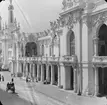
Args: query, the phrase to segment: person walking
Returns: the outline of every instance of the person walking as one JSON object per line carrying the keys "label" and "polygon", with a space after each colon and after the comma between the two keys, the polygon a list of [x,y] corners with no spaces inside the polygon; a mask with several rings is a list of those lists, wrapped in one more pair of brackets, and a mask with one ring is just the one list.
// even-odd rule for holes
{"label": "person walking", "polygon": [[4,81],[4,76],[2,74],[2,81]]}

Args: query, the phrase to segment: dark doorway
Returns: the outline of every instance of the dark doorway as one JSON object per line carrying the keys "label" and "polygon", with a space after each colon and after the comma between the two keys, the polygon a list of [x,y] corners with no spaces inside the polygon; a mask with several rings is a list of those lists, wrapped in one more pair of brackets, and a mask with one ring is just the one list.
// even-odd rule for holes
{"label": "dark doorway", "polygon": [[49,66],[49,80],[50,78],[49,82],[51,82],[51,66]]}
{"label": "dark doorway", "polygon": [[37,56],[37,47],[35,42],[28,42],[25,47],[26,51],[25,52],[25,56],[30,57]]}
{"label": "dark doorway", "polygon": [[37,79],[37,64],[35,64],[35,76]]}
{"label": "dark doorway", "polygon": [[[107,56],[107,27],[104,23],[100,28],[99,31],[98,36],[99,34],[98,39],[99,37],[98,46],[98,55],[101,56]],[[107,72],[107,67],[103,68],[99,67],[98,69],[99,83],[99,94],[103,96],[103,95],[107,95],[107,74],[106,76]]]}
{"label": "dark doorway", "polygon": [[46,80],[46,65],[44,63],[44,80]]}
{"label": "dark doorway", "polygon": [[30,72],[30,64],[28,62],[28,75]]}
{"label": "dark doorway", "polygon": [[74,82],[73,84],[74,79],[73,70],[72,66],[70,66],[70,70],[71,80],[70,84],[71,82],[71,90],[75,89],[74,88]]}
{"label": "dark doorway", "polygon": [[54,82],[56,86],[58,83],[58,69],[57,65],[54,65],[54,75],[55,81]]}

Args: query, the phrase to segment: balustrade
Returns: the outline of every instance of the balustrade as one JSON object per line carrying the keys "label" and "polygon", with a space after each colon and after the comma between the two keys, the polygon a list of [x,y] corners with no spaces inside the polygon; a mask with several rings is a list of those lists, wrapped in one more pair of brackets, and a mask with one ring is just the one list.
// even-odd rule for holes
{"label": "balustrade", "polygon": [[107,67],[107,56],[93,56],[92,62],[94,66],[99,67]]}
{"label": "balustrade", "polygon": [[[52,56],[50,57],[40,57],[42,56],[38,57],[19,57],[18,60],[21,61],[34,62],[32,61],[43,62],[63,62],[68,63],[66,62],[71,63],[76,63],[77,59],[75,55],[71,56],[66,55],[64,56],[59,58],[59,57]],[[14,60],[16,59],[12,57],[12,60]],[[99,59],[97,58],[93,57],[95,58],[93,59]]]}
{"label": "balustrade", "polygon": [[66,55],[62,57],[61,61],[64,62],[69,62],[76,63],[77,59],[75,55],[70,56]]}

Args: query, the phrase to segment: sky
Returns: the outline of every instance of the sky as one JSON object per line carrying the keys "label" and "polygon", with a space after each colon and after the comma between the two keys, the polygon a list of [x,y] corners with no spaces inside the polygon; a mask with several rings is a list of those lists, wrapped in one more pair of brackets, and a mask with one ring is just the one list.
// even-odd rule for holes
{"label": "sky", "polygon": [[[54,21],[59,17],[59,13],[61,13],[62,7],[62,1],[64,0],[13,0],[14,10],[14,17],[16,17],[17,21],[20,22],[22,31],[29,32],[41,32],[50,28],[49,25],[50,25],[50,21]],[[0,3],[0,14],[2,18],[3,23],[8,21],[8,10],[9,0],[6,0]]]}

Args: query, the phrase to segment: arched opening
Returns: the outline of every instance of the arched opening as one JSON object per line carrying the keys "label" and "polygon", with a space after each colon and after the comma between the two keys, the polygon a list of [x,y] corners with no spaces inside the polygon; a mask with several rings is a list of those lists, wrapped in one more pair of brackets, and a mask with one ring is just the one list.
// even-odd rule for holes
{"label": "arched opening", "polygon": [[41,65],[39,65],[39,81],[41,81]]}
{"label": "arched opening", "polygon": [[42,56],[44,56],[44,45],[42,45]]}
{"label": "arched opening", "polygon": [[30,57],[37,56],[37,46],[35,42],[28,42],[25,47],[25,55],[26,57]]}
{"label": "arched opening", "polygon": [[44,65],[44,81],[46,81],[46,65],[44,63],[43,67]]}
{"label": "arched opening", "polygon": [[[98,35],[99,40],[98,45],[98,55],[101,56],[107,56],[107,27],[104,23],[100,28],[98,33],[99,37]],[[99,94],[102,95],[107,95],[107,74],[106,76],[107,72],[107,67],[103,68],[99,67],[98,69],[99,83]]]}
{"label": "arched opening", "polygon": [[74,72],[72,66],[70,66],[70,78],[71,76],[70,81],[70,85],[72,91],[74,88],[74,74],[73,76]]}
{"label": "arched opening", "polygon": [[49,66],[49,82],[51,82],[51,66]]}
{"label": "arched opening", "polygon": [[58,83],[58,66],[56,65],[54,65],[54,84],[57,85]]}
{"label": "arched opening", "polygon": [[30,64],[29,63],[27,64],[28,68],[28,75],[30,75]]}
{"label": "arched opening", "polygon": [[36,80],[37,82],[37,64],[35,64],[35,73],[34,71]]}
{"label": "arched opening", "polygon": [[68,55],[70,56],[75,55],[75,39],[74,32],[71,30],[70,30],[67,35],[67,55]]}

